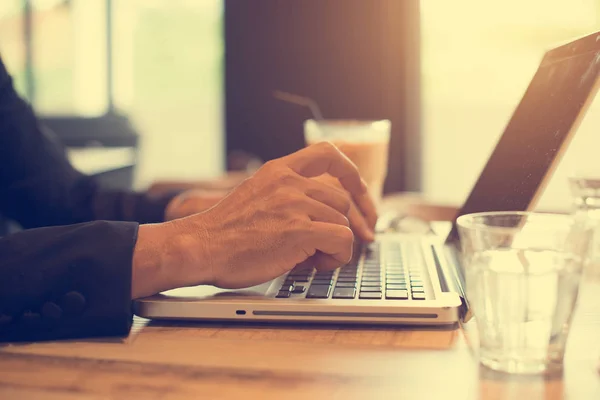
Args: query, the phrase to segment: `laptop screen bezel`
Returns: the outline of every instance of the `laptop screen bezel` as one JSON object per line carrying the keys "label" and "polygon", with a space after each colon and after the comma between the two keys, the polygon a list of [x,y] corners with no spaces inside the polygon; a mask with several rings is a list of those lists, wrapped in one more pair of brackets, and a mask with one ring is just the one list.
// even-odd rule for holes
{"label": "laptop screen bezel", "polygon": [[[459,216],[476,212],[487,211],[497,211],[479,206],[472,209],[470,200],[477,195],[481,181],[486,178],[485,173],[486,169],[492,167],[491,163],[499,144],[513,127],[512,123],[517,113],[527,111],[522,107],[528,107],[525,101],[536,78],[538,78],[541,70],[551,64],[592,53],[597,53],[600,59],[600,30],[598,32],[582,37],[547,51],[542,58],[537,70],[509,121],[494,150],[464,203],[452,221],[452,228],[446,238],[445,244],[458,248],[460,244],[456,220]],[[596,75],[584,102],[577,112],[569,129],[564,135],[564,139],[557,150],[550,165],[548,165],[542,179],[533,192],[526,194],[521,203],[527,206],[512,211],[531,211],[536,205],[548,182],[559,163],[594,98],[599,88],[599,75],[596,71]]]}

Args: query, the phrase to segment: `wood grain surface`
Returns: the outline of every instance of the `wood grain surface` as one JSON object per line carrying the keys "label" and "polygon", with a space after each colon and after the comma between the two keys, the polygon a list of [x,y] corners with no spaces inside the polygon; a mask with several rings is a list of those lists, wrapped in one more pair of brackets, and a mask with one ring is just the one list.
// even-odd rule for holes
{"label": "wood grain surface", "polygon": [[475,322],[449,329],[424,328],[313,326],[301,325],[192,323],[158,323],[136,318],[133,330],[128,338],[85,340],[7,345],[0,347],[0,399],[311,399],[600,399],[600,284],[592,283],[584,286],[569,342],[564,372],[558,376],[518,376],[501,374],[479,366],[477,359],[477,338]]}

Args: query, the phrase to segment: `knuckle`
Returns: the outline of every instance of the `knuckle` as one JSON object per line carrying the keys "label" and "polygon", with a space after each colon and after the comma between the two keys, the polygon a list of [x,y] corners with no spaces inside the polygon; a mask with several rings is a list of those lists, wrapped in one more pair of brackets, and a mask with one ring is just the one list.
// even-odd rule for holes
{"label": "knuckle", "polygon": [[278,159],[274,159],[266,162],[263,164],[262,169],[270,170],[275,169],[279,167],[279,164]]}
{"label": "knuckle", "polygon": [[294,185],[294,184],[296,180],[293,174],[292,174],[288,171],[281,171],[278,176],[277,179],[279,185],[289,186]]}
{"label": "knuckle", "polygon": [[288,223],[287,228],[284,233],[286,240],[297,240],[297,238],[304,236],[305,233],[311,229],[311,225],[309,220],[299,217],[295,217]]}
{"label": "knuckle", "polygon": [[350,226],[349,219],[345,215],[338,211],[336,211],[332,209],[330,213],[330,215],[329,219],[334,223],[338,225],[348,227]]}
{"label": "knuckle", "polygon": [[288,188],[279,188],[276,192],[276,198],[278,203],[287,207],[296,207],[303,203],[304,203],[304,196],[303,196],[295,191],[291,190]]}
{"label": "knuckle", "polygon": [[330,142],[321,142],[319,143],[320,147],[320,150],[326,153],[337,153],[338,151],[337,147],[332,143]]}
{"label": "knuckle", "polygon": [[349,194],[347,193],[343,193],[341,194],[340,207],[341,205],[343,211],[346,215],[348,214],[350,210],[352,205],[352,201]]}
{"label": "knuckle", "polygon": [[293,224],[299,233],[300,232],[304,233],[308,232],[312,232],[312,221],[308,218],[297,216]]}
{"label": "knuckle", "polygon": [[327,155],[333,155],[338,152],[338,150],[336,146],[332,143],[328,141],[322,141],[324,142],[320,142],[316,145],[318,150],[322,152]]}
{"label": "knuckle", "polygon": [[270,176],[277,176],[280,174],[284,173],[286,170],[285,165],[281,163],[282,162],[278,159],[274,159],[276,160],[271,160],[265,163],[260,169],[257,173],[263,173]]}
{"label": "knuckle", "polygon": [[313,185],[314,186],[309,186],[305,191],[306,196],[319,200],[320,199],[326,198],[326,192],[320,187]]}

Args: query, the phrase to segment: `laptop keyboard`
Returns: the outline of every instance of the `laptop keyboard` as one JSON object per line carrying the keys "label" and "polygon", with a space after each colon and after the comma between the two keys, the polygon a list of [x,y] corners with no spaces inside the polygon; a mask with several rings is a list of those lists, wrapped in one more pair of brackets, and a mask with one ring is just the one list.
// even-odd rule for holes
{"label": "laptop keyboard", "polygon": [[[337,270],[323,272],[310,268],[298,266],[288,273],[276,296],[278,298],[300,297],[322,299],[333,299],[396,300],[426,300],[424,281],[424,264],[421,257],[412,257],[404,252],[416,251],[413,247],[402,245],[398,243],[386,243],[382,257],[382,243],[375,242],[359,248],[351,262]],[[410,265],[405,265],[405,259],[411,259]]]}

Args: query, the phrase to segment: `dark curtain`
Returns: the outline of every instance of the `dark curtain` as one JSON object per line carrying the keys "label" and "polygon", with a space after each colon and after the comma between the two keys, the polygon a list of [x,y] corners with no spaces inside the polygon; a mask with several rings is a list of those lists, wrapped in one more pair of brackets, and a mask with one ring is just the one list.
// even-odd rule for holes
{"label": "dark curtain", "polygon": [[386,191],[419,190],[419,128],[420,110],[419,103],[420,73],[419,50],[419,0],[225,0],[225,60],[227,149],[229,153],[239,150],[255,154],[264,160],[280,157],[303,147],[303,121],[312,116],[307,109],[281,102],[272,97],[272,91],[278,89],[311,97],[319,103],[325,118],[390,119],[393,127],[389,170]]}

